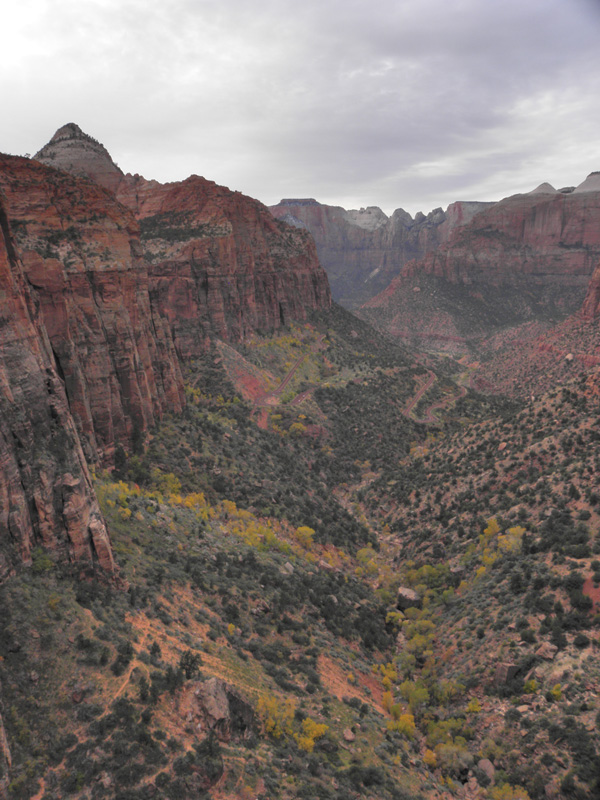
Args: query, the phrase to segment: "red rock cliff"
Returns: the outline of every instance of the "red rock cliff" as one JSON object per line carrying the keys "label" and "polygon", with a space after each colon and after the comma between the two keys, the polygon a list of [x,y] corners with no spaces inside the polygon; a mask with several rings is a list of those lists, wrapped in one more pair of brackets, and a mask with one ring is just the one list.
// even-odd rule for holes
{"label": "red rock cliff", "polygon": [[[361,315],[400,338],[409,339],[416,345],[432,343],[435,349],[456,349],[455,343],[470,338],[483,338],[495,329],[528,321],[559,319],[580,309],[593,271],[600,258],[600,191],[557,192],[548,190],[508,198],[478,213],[468,224],[454,229],[446,242],[419,261],[411,261],[387,289],[364,305]],[[592,292],[583,312],[591,315],[594,301]]]}
{"label": "red rock cliff", "polygon": [[92,566],[97,562],[110,573],[114,568],[109,539],[96,499],[76,429],[69,410],[63,383],[56,370],[49,339],[44,328],[40,311],[28,283],[11,234],[4,202],[0,196],[0,394],[0,581],[18,564],[30,562],[35,544],[40,544],[63,560],[67,559]]}
{"label": "red rock cliff", "polygon": [[169,320],[176,346],[182,358],[202,352],[210,335],[239,342],[254,331],[273,331],[292,319],[305,320],[309,311],[330,307],[331,299],[327,277],[318,260],[313,240],[307,232],[276,221],[265,206],[257,201],[197,176],[192,176],[183,182],[163,185],[135,176],[126,176],[117,189],[117,198],[132,210],[140,223],[144,252],[150,264],[150,281],[152,300],[159,313]]}
{"label": "red rock cliff", "polygon": [[534,194],[518,195],[505,199],[477,215],[469,225],[456,229],[445,244],[408,269],[407,274],[416,275],[422,272],[437,275],[453,282],[469,283],[480,279],[486,282],[498,284],[527,276],[539,282],[557,281],[562,284],[579,288],[579,301],[600,254],[600,192],[562,194],[557,192],[552,194]]}
{"label": "red rock cliff", "polygon": [[584,302],[582,306],[581,313],[583,318],[590,321],[600,317],[600,263],[595,270],[590,281]]}
{"label": "red rock cliff", "polygon": [[[262,204],[198,177],[166,186],[122,174],[103,147],[72,125],[66,125],[38,155],[39,161],[0,155],[0,191],[3,195],[0,259],[0,403],[0,581],[18,562],[29,562],[35,542],[71,559],[114,568],[109,541],[90,481],[85,458],[111,463],[116,443],[131,444],[135,431],[149,429],[167,409],[176,412],[184,407],[181,360],[202,352],[210,335],[239,341],[255,330],[271,331],[293,319],[304,319],[311,310],[329,307],[331,300],[326,274],[320,267],[311,236],[275,220]],[[129,209],[115,198],[115,190]],[[61,167],[59,171],[41,161]]]}
{"label": "red rock cliff", "polygon": [[26,159],[0,156],[0,187],[5,191],[7,212],[22,251],[25,273],[38,298],[58,370],[64,381],[71,411],[79,429],[87,458],[95,461],[98,456],[110,463],[116,442],[129,445],[134,429],[146,430],[168,409],[178,412],[183,406],[183,388],[181,374],[167,323],[150,304],[147,266],[141,252],[137,224],[130,213],[105,190],[86,180],[80,180]]}
{"label": "red rock cliff", "polygon": [[118,199],[132,211],[141,224],[144,253],[150,264],[150,285],[153,307],[168,322],[181,358],[191,356],[203,349],[210,334],[238,342],[254,330],[271,331],[293,319],[304,319],[311,310],[330,307],[331,299],[327,276],[318,261],[313,241],[307,233],[274,221],[265,206],[257,201],[195,175],[182,182],[163,185],[137,176],[123,175],[103,146],[71,123],[58,130],[52,140],[34,156],[39,161],[78,175],[84,175],[113,191]]}

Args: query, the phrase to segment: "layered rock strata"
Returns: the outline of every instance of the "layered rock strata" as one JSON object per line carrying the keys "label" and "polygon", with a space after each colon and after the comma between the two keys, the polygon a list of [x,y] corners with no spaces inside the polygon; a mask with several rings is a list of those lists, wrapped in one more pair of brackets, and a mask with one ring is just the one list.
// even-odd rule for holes
{"label": "layered rock strata", "polygon": [[137,176],[126,176],[117,189],[118,199],[133,211],[140,224],[142,243],[150,268],[150,283],[153,303],[161,315],[168,319],[178,351],[183,358],[194,355],[205,349],[207,337],[214,336],[231,341],[241,341],[255,331],[274,331],[294,319],[303,321],[312,310],[330,307],[331,299],[327,276],[318,261],[313,240],[307,232],[276,221],[261,203],[198,176],[193,176],[180,183],[160,185]]}
{"label": "layered rock strata", "polygon": [[0,157],[0,186],[5,192],[8,215],[17,232],[26,277],[36,293],[58,373],[64,382],[70,407],[79,429],[87,458],[110,463],[117,442],[129,447],[134,432],[148,430],[167,408],[176,412],[183,408],[183,383],[168,324],[150,303],[148,269],[142,256],[136,221],[109,193],[91,182],[83,182],[27,159]]}
{"label": "layered rock strata", "polygon": [[313,199],[286,199],[269,209],[274,216],[296,226],[306,228],[314,237],[319,258],[329,277],[334,299],[349,308],[357,307],[384,289],[409,261],[422,257],[445,241],[455,228],[466,224],[479,212],[492,204],[472,202],[455,202],[444,212],[440,207],[426,215],[419,213],[414,218],[402,209],[398,209],[389,217],[377,207],[348,211],[340,207],[324,205]]}
{"label": "layered rock strata", "polygon": [[19,563],[31,563],[34,547],[39,543],[59,558],[93,566],[99,564],[110,573],[115,569],[109,539],[96,499],[76,428],[69,410],[64,384],[56,369],[51,344],[44,327],[39,307],[29,285],[10,230],[5,204],[2,200],[0,209],[0,389],[0,580],[8,575]]}
{"label": "layered rock strata", "polygon": [[[600,191],[557,192],[537,190],[533,193],[510,197],[477,214],[468,224],[454,229],[447,242],[418,261],[411,262],[386,290],[366,303],[359,314],[397,338],[428,348],[462,352],[467,345],[480,342],[496,330],[526,322],[559,320],[579,310],[586,295],[593,271],[600,258]],[[593,314],[594,301],[592,292],[584,307],[584,314]]]}
{"label": "layered rock strata", "polygon": [[74,123],[68,123],[57,130],[51,140],[35,155],[35,159],[47,165],[74,175],[89,177],[102,186],[114,192],[124,174],[113,161],[105,147],[99,142],[83,132],[79,126]]}

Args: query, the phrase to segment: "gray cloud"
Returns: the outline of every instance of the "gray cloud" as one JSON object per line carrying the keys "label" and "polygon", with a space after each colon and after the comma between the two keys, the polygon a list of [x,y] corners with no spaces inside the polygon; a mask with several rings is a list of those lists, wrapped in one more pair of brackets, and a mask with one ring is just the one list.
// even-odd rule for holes
{"label": "gray cloud", "polygon": [[301,5],[274,0],[171,0],[170,4],[153,0],[22,0],[4,22],[2,80],[5,111],[0,148],[11,153],[34,152],[65,122],[74,121],[105,144],[123,169],[161,180],[177,180],[195,172],[271,203],[283,196],[308,196],[348,207],[376,204],[390,212],[401,205],[414,213],[459,199],[492,199],[548,181],[558,185],[577,183],[600,164],[598,140],[600,82],[599,7],[595,0],[433,0],[416,3],[399,0],[305,0]]}

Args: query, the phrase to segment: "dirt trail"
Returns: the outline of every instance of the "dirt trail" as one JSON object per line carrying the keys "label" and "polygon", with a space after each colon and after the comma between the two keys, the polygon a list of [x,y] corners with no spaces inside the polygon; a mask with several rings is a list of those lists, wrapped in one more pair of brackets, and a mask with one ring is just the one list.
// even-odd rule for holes
{"label": "dirt trail", "polygon": [[425,394],[433,385],[437,379],[436,375],[430,370],[428,370],[428,378],[424,384],[420,387],[406,405],[403,412],[406,416],[410,416],[415,407]]}
{"label": "dirt trail", "polygon": [[415,422],[423,424],[432,424],[439,423],[439,419],[435,413],[452,405],[467,394],[467,385],[474,388],[474,378],[472,374],[472,370],[468,369],[465,375],[464,372],[455,384],[459,389],[459,395],[452,394],[446,397],[433,403],[426,408],[422,417],[418,418],[413,413],[416,406],[437,380],[437,376],[430,370],[428,370],[428,379],[415,393],[412,398],[408,401],[402,413],[406,416],[412,418]]}
{"label": "dirt trail", "polygon": [[[281,396],[299,368],[308,355],[301,355],[296,360],[288,372],[276,388],[259,396],[254,399],[254,405],[253,416],[256,420],[258,426],[263,429],[266,429],[268,425],[268,407],[277,405]],[[314,388],[309,388],[292,399],[291,404],[297,405],[311,394]],[[325,338],[324,333],[318,339],[310,348],[313,353],[317,351]]]}
{"label": "dirt trail", "polygon": [[419,419],[415,419],[416,422],[427,424],[433,424],[440,421],[434,414],[434,412],[448,407],[459,399],[465,396],[467,392],[466,387],[460,385],[460,391],[458,397],[450,396],[434,403],[426,409],[423,417]]}

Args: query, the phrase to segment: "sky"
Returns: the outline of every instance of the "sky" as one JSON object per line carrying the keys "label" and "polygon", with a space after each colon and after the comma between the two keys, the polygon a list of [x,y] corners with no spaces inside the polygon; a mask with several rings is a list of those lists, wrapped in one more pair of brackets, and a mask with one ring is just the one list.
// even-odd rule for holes
{"label": "sky", "polygon": [[105,145],[122,170],[165,182],[199,174],[272,205],[285,198],[312,197],[323,203],[355,208],[377,205],[389,214],[399,206],[413,214],[461,200],[496,200],[547,181],[557,188],[581,183],[591,171],[600,170],[600,0],[254,0],[19,0],[2,10],[0,81],[4,103],[0,119],[0,151],[20,155],[37,152],[64,123],[73,122]]}

